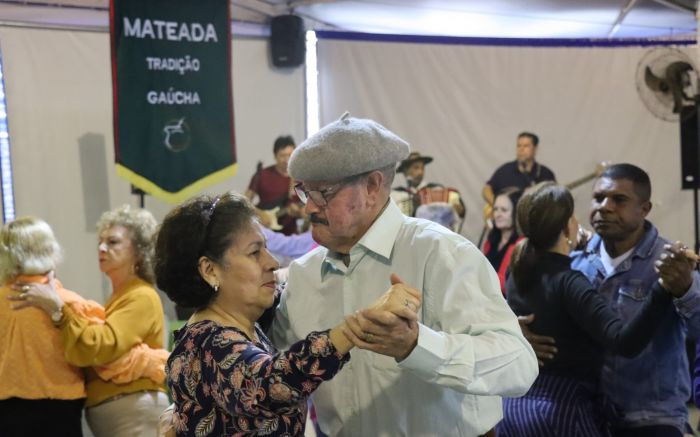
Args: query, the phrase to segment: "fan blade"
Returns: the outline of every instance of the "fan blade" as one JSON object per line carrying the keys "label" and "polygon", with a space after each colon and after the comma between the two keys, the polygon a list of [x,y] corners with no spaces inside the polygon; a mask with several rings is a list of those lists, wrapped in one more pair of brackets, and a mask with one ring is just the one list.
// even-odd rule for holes
{"label": "fan blade", "polygon": [[692,65],[682,61],[678,61],[670,64],[666,67],[666,78],[673,83],[677,83],[682,86],[689,82],[687,72],[692,71],[693,69]]}
{"label": "fan blade", "polygon": [[687,100],[692,101],[692,97],[686,96],[685,91],[685,87],[691,83],[688,71],[693,71],[693,67],[689,64],[681,61],[677,61],[668,65],[666,69],[666,79],[670,86],[674,101],[673,113],[680,113],[681,108]]}
{"label": "fan blade", "polygon": [[668,93],[670,89],[669,83],[665,80],[654,75],[649,66],[647,66],[645,70],[645,74],[644,79],[647,87],[653,91],[659,91],[663,93]]}

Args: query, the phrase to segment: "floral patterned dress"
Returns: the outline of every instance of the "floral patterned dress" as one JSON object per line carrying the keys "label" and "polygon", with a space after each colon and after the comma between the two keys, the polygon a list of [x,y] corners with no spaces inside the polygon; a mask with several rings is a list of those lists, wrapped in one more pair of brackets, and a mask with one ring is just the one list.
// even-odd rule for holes
{"label": "floral patterned dress", "polygon": [[260,341],[252,341],[238,328],[222,326],[212,321],[201,321],[181,328],[175,335],[175,347],[168,361],[166,369],[167,380],[175,405],[173,423],[178,436],[214,437],[245,436],[300,436],[304,433],[307,399],[322,381],[331,379],[349,359],[349,354],[340,355],[332,344],[327,331],[313,332],[304,340],[297,342],[287,352],[278,352],[257,325],[255,330]]}

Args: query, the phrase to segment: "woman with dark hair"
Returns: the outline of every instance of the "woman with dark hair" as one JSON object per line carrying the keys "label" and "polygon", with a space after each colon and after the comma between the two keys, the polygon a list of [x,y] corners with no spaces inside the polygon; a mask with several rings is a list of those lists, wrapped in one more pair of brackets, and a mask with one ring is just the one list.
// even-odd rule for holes
{"label": "woman with dark hair", "polygon": [[[347,328],[344,322],[326,331],[312,333],[285,352],[277,352],[256,322],[274,302],[276,293],[275,272],[279,265],[269,252],[254,208],[246,198],[237,194],[229,193],[219,197],[199,196],[174,209],[165,219],[157,236],[155,271],[158,285],[176,304],[197,309],[186,325],[175,334],[175,345],[167,365],[167,378],[174,402],[172,424],[178,436],[239,435],[303,436],[308,397],[322,381],[332,378],[350,357],[348,353],[353,346],[346,336]],[[395,279],[393,286],[373,306],[389,310],[411,320],[418,320],[415,311],[420,304],[420,294]]]}
{"label": "woman with dark hair", "polygon": [[493,227],[488,234],[483,244],[482,251],[498,274],[502,291],[505,295],[506,276],[509,269],[512,254],[518,242],[522,240],[516,226],[516,207],[523,192],[515,188],[511,188],[502,191],[495,197],[492,214],[492,221]]}
{"label": "woman with dark hair", "polygon": [[597,437],[609,435],[598,388],[603,361],[601,346],[626,357],[632,357],[641,352],[651,339],[656,325],[671,309],[671,296],[657,284],[640,312],[626,325],[580,272],[571,270],[569,254],[574,247],[579,225],[574,216],[574,201],[567,189],[549,182],[537,187],[523,196],[517,208],[517,221],[526,239],[522,248],[515,256],[512,265],[512,274],[507,283],[508,302],[516,314],[536,314],[532,329],[539,334],[555,338],[558,351],[553,359],[546,361],[540,369],[540,374],[527,394],[521,398],[504,400],[504,419],[498,426],[498,436],[536,437],[575,436]]}

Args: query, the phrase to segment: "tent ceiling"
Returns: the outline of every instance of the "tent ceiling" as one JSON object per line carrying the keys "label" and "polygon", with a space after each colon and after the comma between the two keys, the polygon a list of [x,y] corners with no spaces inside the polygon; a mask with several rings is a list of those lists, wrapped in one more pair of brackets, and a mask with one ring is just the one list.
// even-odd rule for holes
{"label": "tent ceiling", "polygon": [[[572,1],[550,0],[302,0],[231,0],[233,19],[243,26],[255,26],[264,30],[271,16],[292,12],[304,17],[309,28],[382,33],[486,37],[581,38],[673,38],[695,36],[695,0],[582,0]],[[32,23],[40,25],[107,26],[108,0],[0,0],[0,20]]]}

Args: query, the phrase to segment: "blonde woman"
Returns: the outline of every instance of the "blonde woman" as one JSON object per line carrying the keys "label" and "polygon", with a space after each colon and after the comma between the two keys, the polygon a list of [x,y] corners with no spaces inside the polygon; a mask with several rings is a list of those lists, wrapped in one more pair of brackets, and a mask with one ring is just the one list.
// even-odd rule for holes
{"label": "blonde woman", "polygon": [[[0,298],[0,391],[0,434],[14,436],[81,436],[81,415],[86,393],[82,370],[66,361],[58,330],[53,325],[51,319],[44,311],[34,308],[14,312],[8,300],[19,295],[12,287],[17,284],[47,282],[47,273],[54,270],[61,256],[61,250],[49,225],[40,219],[32,217],[21,217],[5,225],[0,232]],[[56,280],[56,293],[66,299],[71,292],[64,290]]]}
{"label": "blonde woman", "polygon": [[95,368],[121,358],[141,342],[153,349],[163,348],[164,317],[160,300],[153,286],[152,259],[152,237],[156,228],[156,221],[149,212],[126,205],[102,215],[97,225],[99,237],[98,253],[100,270],[110,278],[112,293],[105,306],[105,320],[103,324],[94,323],[65,303],[57,292],[53,280],[44,285],[32,284],[22,293],[29,304],[41,308],[52,317],[59,329],[68,361],[75,365],[86,367],[87,398],[86,403],[86,416],[95,437],[152,436],[155,432],[159,415],[168,403],[163,386],[150,378],[144,377],[122,384],[100,378]]}

